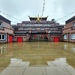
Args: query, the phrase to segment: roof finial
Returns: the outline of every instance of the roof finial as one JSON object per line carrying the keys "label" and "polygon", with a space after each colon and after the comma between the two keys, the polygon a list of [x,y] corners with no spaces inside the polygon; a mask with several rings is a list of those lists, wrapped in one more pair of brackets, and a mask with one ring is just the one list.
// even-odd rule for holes
{"label": "roof finial", "polygon": [[38,16],[36,21],[39,22],[41,21],[39,15]]}

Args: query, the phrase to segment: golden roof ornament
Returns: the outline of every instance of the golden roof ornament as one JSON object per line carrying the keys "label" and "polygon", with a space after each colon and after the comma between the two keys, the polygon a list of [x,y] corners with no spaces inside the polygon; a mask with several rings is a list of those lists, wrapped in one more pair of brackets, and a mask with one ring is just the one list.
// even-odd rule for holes
{"label": "golden roof ornament", "polygon": [[36,22],[40,22],[41,20],[39,16],[39,14],[36,21]]}
{"label": "golden roof ornament", "polygon": [[38,15],[37,17],[32,17],[28,16],[31,22],[32,21],[40,22],[43,21],[47,21],[48,15],[47,17],[43,17]]}

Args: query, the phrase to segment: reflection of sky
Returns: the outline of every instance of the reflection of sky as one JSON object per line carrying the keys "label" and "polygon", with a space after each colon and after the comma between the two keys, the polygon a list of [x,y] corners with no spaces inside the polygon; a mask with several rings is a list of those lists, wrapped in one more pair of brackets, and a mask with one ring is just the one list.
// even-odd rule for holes
{"label": "reflection of sky", "polygon": [[12,58],[8,67],[3,71],[2,71],[0,75],[75,75],[75,69],[71,67],[71,66],[67,64],[66,59],[67,58],[60,58],[56,59],[53,61],[48,61],[47,64],[48,62],[48,66],[41,66],[37,67],[39,66],[34,67],[33,65],[33,67],[29,67],[30,62],[23,62],[22,59]]}

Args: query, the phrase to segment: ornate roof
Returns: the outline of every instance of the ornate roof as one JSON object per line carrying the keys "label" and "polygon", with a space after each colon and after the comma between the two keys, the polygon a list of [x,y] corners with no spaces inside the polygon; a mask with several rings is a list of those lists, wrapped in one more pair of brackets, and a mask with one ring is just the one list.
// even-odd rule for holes
{"label": "ornate roof", "polygon": [[38,17],[40,16],[36,17],[31,17],[29,16],[30,21],[37,21],[38,22],[43,21],[47,21],[48,16],[46,17]]}

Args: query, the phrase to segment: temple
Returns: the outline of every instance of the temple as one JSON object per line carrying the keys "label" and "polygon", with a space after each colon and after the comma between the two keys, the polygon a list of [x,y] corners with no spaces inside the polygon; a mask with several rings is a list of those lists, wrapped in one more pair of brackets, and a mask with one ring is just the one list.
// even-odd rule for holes
{"label": "temple", "polygon": [[38,17],[40,16],[36,17],[31,17],[29,16],[30,21],[22,21],[22,23],[17,23],[17,25],[14,25],[12,26],[14,31],[13,41],[15,42],[19,41],[17,42],[21,42],[24,41],[22,42],[27,41],[34,41],[32,40],[39,41],[37,40],[44,41],[42,40],[47,41],[52,41],[50,42],[55,41],[62,41],[62,28],[64,28],[64,26],[59,24],[60,23],[55,23],[57,22],[53,19],[50,21],[47,20],[48,16],[46,17]]}
{"label": "temple", "polygon": [[0,15],[0,43],[15,42],[19,42],[34,41],[43,41],[56,42],[60,42],[64,41],[69,42],[75,42],[75,16],[74,16],[66,21],[65,24],[66,25],[62,25],[56,22],[55,19],[53,19],[49,21],[47,20],[48,16],[44,17],[36,16],[38,17],[33,17],[27,16],[29,17],[29,21],[22,21],[22,23],[17,23],[17,25],[11,25],[11,21]]}

